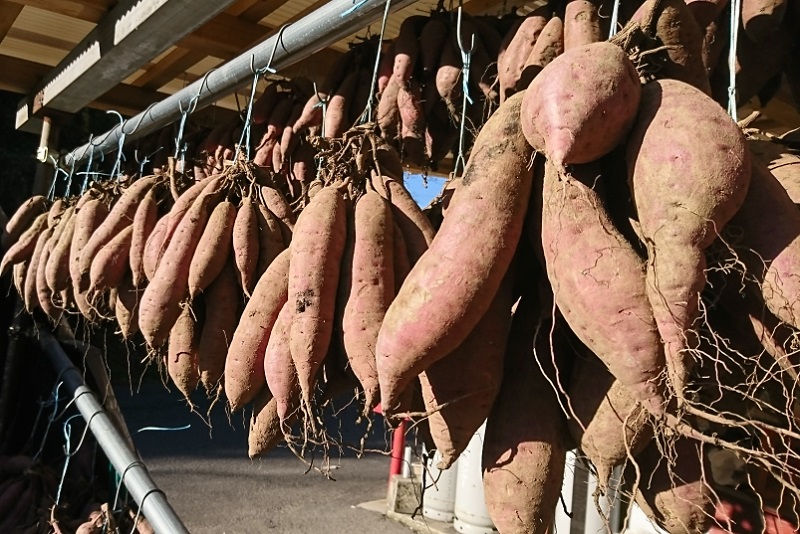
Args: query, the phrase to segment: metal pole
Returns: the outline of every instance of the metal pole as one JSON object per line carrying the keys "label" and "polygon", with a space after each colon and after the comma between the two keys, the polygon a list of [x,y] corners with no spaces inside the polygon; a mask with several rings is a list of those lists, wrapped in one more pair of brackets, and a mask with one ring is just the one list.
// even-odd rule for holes
{"label": "metal pole", "polygon": [[[195,82],[106,133],[96,137],[95,151],[107,152],[116,148],[121,133],[124,129],[128,141],[139,138],[179,119],[182,109],[187,109],[192,99],[199,95],[197,109],[204,107],[252,81],[254,71],[268,66],[278,70],[291,65],[367,26],[382,17],[386,0],[332,0],[327,4],[288,26],[265,41],[211,72],[204,78]],[[88,143],[67,154],[65,162],[67,166],[81,161],[88,156],[90,148]],[[415,0],[397,0],[391,4],[391,10],[395,11],[411,4]]]}
{"label": "metal pole", "polygon": [[72,363],[54,336],[42,329],[39,334],[42,347],[61,378],[68,391],[72,393],[75,404],[101,447],[116,470],[122,475],[124,484],[156,532],[160,534],[185,534],[189,532],[168,502],[164,494],[156,485],[135,452],[121,435],[90,389],[84,383],[82,374]]}

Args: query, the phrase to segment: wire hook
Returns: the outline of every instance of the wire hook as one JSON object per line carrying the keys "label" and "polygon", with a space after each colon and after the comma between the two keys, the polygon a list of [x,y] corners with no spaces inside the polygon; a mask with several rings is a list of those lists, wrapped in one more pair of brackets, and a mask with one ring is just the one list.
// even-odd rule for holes
{"label": "wire hook", "polygon": [[288,52],[286,48],[282,43],[282,38],[284,31],[293,23],[286,23],[280,28],[276,37],[276,41],[267,64],[268,65],[263,68],[272,74],[276,74],[277,71],[272,67],[272,64],[277,50],[278,44],[282,45],[284,50]]}
{"label": "wire hook", "polygon": [[459,169],[463,170],[465,167],[464,144],[467,104],[473,104],[473,100],[469,93],[469,75],[471,64],[471,57],[474,50],[475,42],[475,36],[474,31],[471,36],[471,45],[469,50],[465,50],[461,37],[462,21],[462,6],[459,4],[457,15],[457,43],[461,53],[463,66],[462,67],[462,83],[463,89],[462,110],[460,126],[458,154],[455,161],[453,172],[454,176],[458,175]]}
{"label": "wire hook", "polygon": [[369,97],[365,111],[361,114],[361,122],[372,122],[373,106],[373,102],[375,99],[375,89],[377,81],[378,71],[380,65],[382,48],[386,26],[390,10],[391,0],[386,0],[382,22],[379,40],[370,87]]}
{"label": "wire hook", "polygon": [[198,91],[190,100],[186,110],[183,109],[182,102],[178,101],[179,110],[181,114],[181,118],[175,144],[175,152],[174,156],[176,160],[180,160],[183,168],[185,159],[186,145],[182,143],[186,122],[189,115],[195,111],[201,94],[209,76],[217,68],[213,68],[206,72],[201,81]]}
{"label": "wire hook", "polygon": [[[124,158],[123,151],[126,135],[124,128],[127,121],[122,116],[117,110],[109,110],[105,113],[115,115],[119,120],[120,135],[119,136],[116,160],[111,172],[111,177],[116,176],[119,182],[119,172],[121,168],[121,162]],[[141,123],[140,119],[139,123]]]}

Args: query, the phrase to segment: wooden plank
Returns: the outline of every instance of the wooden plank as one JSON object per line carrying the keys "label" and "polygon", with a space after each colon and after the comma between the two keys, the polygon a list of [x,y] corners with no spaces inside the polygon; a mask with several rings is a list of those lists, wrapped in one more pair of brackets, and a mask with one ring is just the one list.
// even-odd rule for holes
{"label": "wooden plank", "polygon": [[64,51],[70,51],[75,45],[75,43],[71,42],[48,35],[43,35],[38,33],[25,30],[21,30],[16,28],[11,28],[7,34],[8,37],[30,42]]}
{"label": "wooden plank", "polygon": [[241,13],[240,18],[250,21],[257,22],[262,20],[271,14],[285,3],[286,3],[286,0],[260,0],[248,9]]}
{"label": "wooden plank", "polygon": [[28,6],[91,22],[98,23],[105,17],[110,7],[114,2],[107,0],[8,0],[7,3],[13,3],[23,6]]}
{"label": "wooden plank", "polygon": [[263,0],[238,0],[224,12],[237,17],[258,3]]}
{"label": "wooden plank", "polygon": [[24,94],[28,92],[35,84],[51,70],[50,66],[44,64],[36,63],[4,55],[0,55],[0,70],[3,74],[0,78],[0,90]]}
{"label": "wooden plank", "polygon": [[12,29],[13,25],[24,6],[6,1],[0,1],[0,41],[2,41]]}
{"label": "wooden plank", "polygon": [[215,17],[176,44],[180,47],[204,52],[208,55],[222,59],[229,59],[235,57],[252,46],[264,40],[270,33],[270,28],[251,22],[239,19],[226,13],[221,13]]}
{"label": "wooden plank", "polygon": [[182,48],[178,48],[169,54],[159,62],[151,67],[142,75],[132,82],[132,86],[142,87],[156,90],[173,79],[180,73],[184,72],[207,56],[204,52],[198,52]]}

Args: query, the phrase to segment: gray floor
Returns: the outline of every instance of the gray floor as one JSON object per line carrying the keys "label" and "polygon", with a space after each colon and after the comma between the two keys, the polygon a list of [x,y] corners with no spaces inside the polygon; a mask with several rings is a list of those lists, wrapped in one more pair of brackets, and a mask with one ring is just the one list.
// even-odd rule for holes
{"label": "gray floor", "polygon": [[[159,384],[149,384],[138,394],[131,396],[127,387],[117,388],[118,400],[136,444],[157,484],[167,493],[168,499],[193,534],[246,534],[267,532],[294,533],[357,533],[407,534],[407,528],[378,514],[354,507],[359,503],[385,497],[389,458],[378,454],[371,454],[359,459],[350,454],[334,458],[331,481],[315,471],[306,472],[306,466],[284,448],[273,451],[266,459],[251,461],[247,456],[247,434],[243,416],[239,413],[229,422],[220,405],[212,410],[211,430],[197,414],[191,414],[184,400],[176,393],[169,393]],[[367,446],[386,449],[384,430],[372,433]],[[136,432],[143,426],[178,427],[191,424],[189,430]],[[341,432],[346,440],[357,441],[363,430],[350,425]]]}

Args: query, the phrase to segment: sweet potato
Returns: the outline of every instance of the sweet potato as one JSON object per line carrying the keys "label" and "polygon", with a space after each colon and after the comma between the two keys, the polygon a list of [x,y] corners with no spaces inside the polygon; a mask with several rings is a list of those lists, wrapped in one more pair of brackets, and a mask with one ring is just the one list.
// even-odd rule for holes
{"label": "sweet potato", "polygon": [[46,212],[48,208],[48,203],[46,198],[41,195],[35,195],[24,202],[17,210],[5,225],[0,243],[5,251],[17,241],[39,215]]}
{"label": "sweet potato", "polygon": [[89,286],[89,273],[81,273],[80,262],[82,252],[92,235],[110,213],[107,207],[101,200],[90,200],[77,212],[74,232],[70,249],[69,270],[72,283],[73,297],[80,311],[88,319],[94,318],[95,312],[89,304],[86,297]]}
{"label": "sweet potato", "polygon": [[393,76],[401,87],[405,85],[411,78],[414,72],[420,51],[419,35],[431,19],[430,18],[416,15],[405,18],[400,27],[398,37],[394,40],[393,47],[394,55]]}
{"label": "sweet potato", "polygon": [[355,208],[352,258],[350,266],[343,262],[342,268],[351,270],[342,279],[347,279],[349,284],[340,284],[339,291],[344,293],[346,301],[341,325],[344,351],[351,368],[364,390],[365,397],[364,408],[366,414],[378,403],[379,387],[375,357],[375,345],[382,320],[395,292],[393,248],[393,235],[394,229],[390,205],[376,191],[369,191],[357,201]]}
{"label": "sweet potato", "polygon": [[188,279],[189,297],[194,298],[208,287],[222,271],[228,261],[230,253],[234,224],[236,217],[236,208],[233,203],[226,200],[219,203],[212,211],[190,263]]}
{"label": "sweet potato", "polygon": [[432,16],[425,24],[419,36],[419,53],[418,62],[421,66],[423,75],[426,76],[435,71],[438,67],[438,62],[446,40],[449,38],[450,30],[446,20],[441,17]]}
{"label": "sweet potato", "polygon": [[46,273],[45,273],[47,284],[53,292],[59,292],[70,286],[69,263],[69,259],[71,245],[77,221],[77,215],[73,215],[67,220],[59,238],[52,251],[47,263]]}
{"label": "sweet potato", "polygon": [[422,96],[419,84],[412,80],[399,88],[397,96],[397,104],[400,117],[400,138],[402,142],[403,153],[406,160],[419,165],[423,164],[425,159],[424,146],[424,134],[426,121],[422,107]]}
{"label": "sweet potato", "polygon": [[531,51],[524,63],[518,80],[515,87],[516,92],[525,90],[530,84],[533,79],[549,64],[564,52],[564,24],[562,19],[555,14],[547,23],[542,30]]}
{"label": "sweet potato", "polygon": [[482,459],[484,494],[489,514],[498,531],[511,533],[522,532],[535,534],[548,532],[552,525],[562,483],[567,446],[565,418],[554,390],[533,357],[534,336],[541,354],[551,355],[546,328],[535,329],[539,312],[536,308],[537,303],[523,296],[513,319],[506,354],[502,385],[488,418],[483,444]]}
{"label": "sweet potato", "polygon": [[639,7],[631,19],[642,25],[649,34],[657,38],[658,45],[665,47],[664,62],[660,64],[658,78],[675,79],[691,85],[710,95],[711,91],[709,80],[701,58],[705,33],[695,19],[691,11],[683,0],[648,0]]}
{"label": "sweet potato", "polygon": [[268,388],[264,388],[254,401],[253,412],[250,421],[248,437],[248,456],[252,459],[260,457],[268,453],[284,440],[284,436],[277,413],[277,401],[271,394]]}
{"label": "sweet potato", "polygon": [[564,51],[604,40],[604,35],[607,34],[601,24],[601,20],[599,14],[599,4],[588,0],[572,0],[567,3],[564,20]]}
{"label": "sweet potato", "polygon": [[129,269],[130,248],[133,230],[133,226],[129,225],[120,232],[98,251],[91,263],[90,272],[90,293],[98,292],[118,286]]}
{"label": "sweet potato", "polygon": [[54,228],[57,224],[67,208],[67,203],[63,198],[59,198],[54,201],[50,206],[47,215],[47,224],[48,228]]}
{"label": "sweet potato", "polygon": [[278,219],[285,244],[288,245],[291,241],[292,233],[296,219],[296,217],[284,195],[276,189],[268,186],[263,186],[260,191],[265,205],[273,215],[275,215]]}
{"label": "sweet potato", "polygon": [[142,290],[135,287],[129,277],[126,277],[116,289],[117,295],[115,306],[115,315],[123,339],[128,340],[138,331],[138,308]]}
{"label": "sweet potato", "polygon": [[161,249],[165,239],[170,220],[169,215],[159,218],[152,231],[148,237],[145,244],[144,253],[142,260],[142,268],[147,280],[152,280],[157,269]]}
{"label": "sweet potato", "polygon": [[599,486],[605,488],[609,481],[613,469],[639,454],[648,445],[653,433],[647,412],[631,395],[625,386],[610,373],[595,356],[583,353],[575,359],[567,391],[573,415],[568,422],[569,432],[596,469]]}
{"label": "sweet potato", "polygon": [[786,191],[788,195],[795,204],[800,204],[800,156],[789,152],[788,148],[780,144],[770,141],[752,140],[748,140],[748,146],[753,156],[766,165],[771,173],[780,183]]}
{"label": "sweet potato", "polygon": [[198,366],[198,347],[201,327],[198,323],[198,319],[190,306],[184,306],[179,316],[170,330],[169,337],[167,360],[167,366],[168,374],[179,390],[187,399],[197,386],[200,378],[200,374]]}
{"label": "sweet potato", "polygon": [[411,267],[409,260],[405,239],[402,232],[396,222],[397,221],[393,221],[393,234],[392,241],[393,245],[394,279],[395,284],[393,293],[397,294]]}
{"label": "sweet potato", "polygon": [[252,120],[255,125],[265,124],[268,120],[279,98],[279,85],[275,83],[271,83],[266,87],[264,91],[255,101],[252,107]]}
{"label": "sweet potato", "polygon": [[757,43],[762,41],[778,30],[781,25],[788,4],[788,0],[742,0],[741,9],[741,13],[742,25],[747,35],[752,41]]}
{"label": "sweet potato", "polygon": [[132,282],[135,287],[141,287],[148,279],[144,265],[144,258],[148,239],[152,233],[157,223],[158,215],[158,206],[156,198],[156,190],[151,188],[137,208],[134,215],[129,260],[132,276]]}
{"label": "sweet potato", "polygon": [[333,138],[341,137],[344,132],[351,126],[348,123],[348,108],[352,103],[358,80],[358,71],[354,70],[348,74],[333,94],[328,103],[324,121],[324,137]]}
{"label": "sweet potato", "polygon": [[328,187],[317,193],[299,216],[295,227],[289,271],[288,301],[293,312],[290,333],[290,349],[305,403],[310,403],[317,371],[328,351],[331,339],[337,287],[346,231],[345,204],[341,194],[337,189]]}
{"label": "sweet potato", "polygon": [[263,365],[266,382],[276,401],[276,413],[281,424],[287,420],[299,407],[302,394],[298,380],[297,372],[293,363],[290,348],[290,333],[293,313],[291,305],[287,302],[282,307],[275,321],[272,333],[265,348]]}
{"label": "sweet potato", "polygon": [[49,238],[52,234],[52,228],[47,228],[37,236],[35,245],[26,274],[24,289],[24,300],[25,308],[28,313],[33,313],[34,310],[40,307],[39,304],[37,288],[37,277],[39,264]]}
{"label": "sweet potato", "polygon": [[63,307],[57,304],[54,300],[54,293],[49,287],[46,282],[46,266],[55,241],[58,237],[58,225],[50,230],[52,230],[44,246],[39,259],[35,279],[35,286],[38,304],[42,311],[54,322],[58,322],[63,312]]}
{"label": "sweet potato", "polygon": [[[761,297],[769,310],[782,321],[796,328],[800,325],[800,305],[797,301],[798,282],[797,267],[800,256],[800,212],[780,184],[761,162],[753,158],[750,185],[742,206],[729,222],[734,236],[741,234],[733,245],[747,267],[748,273],[758,284],[754,292]],[[765,210],[770,213],[770,217],[764,217]]]}
{"label": "sweet potato", "polygon": [[393,67],[394,59],[393,42],[388,44],[388,46],[385,50],[381,52],[381,57],[379,62],[377,82],[377,90],[379,95],[382,94],[393,75]]}
{"label": "sweet potato", "polygon": [[302,106],[295,103],[281,134],[279,146],[280,146],[280,159],[273,162],[273,169],[279,170],[283,170],[300,138],[294,133],[293,125],[300,116],[302,112]]}
{"label": "sweet potato", "polygon": [[233,255],[239,278],[239,283],[245,294],[249,297],[257,281],[255,276],[258,260],[259,237],[258,230],[257,209],[251,197],[245,197],[236,214],[232,232]]}
{"label": "sweet potato", "polygon": [[24,293],[24,285],[29,262],[29,260],[24,260],[24,261],[14,264],[12,271],[13,281],[14,286],[17,290],[18,294],[22,297]]}
{"label": "sweet potato", "polygon": [[166,226],[160,246],[157,251],[155,266],[157,267],[170,244],[172,238],[182,221],[184,217],[201,194],[207,190],[212,190],[218,187],[222,179],[219,175],[205,180],[196,182],[179,195],[166,217]]}
{"label": "sweet potato", "polygon": [[383,92],[378,103],[376,114],[376,121],[380,129],[381,136],[386,140],[390,142],[397,138],[399,134],[401,120],[399,111],[397,98],[400,90],[400,86],[396,79],[391,78]]}
{"label": "sweet potato", "polygon": [[[665,408],[663,385],[664,355],[645,286],[645,264],[614,226],[610,219],[601,196],[592,187],[611,178],[602,176],[596,166],[571,167],[572,175],[561,174],[549,161],[545,169],[540,226],[541,240],[547,275],[552,287],[555,301],[567,322],[580,340],[606,364],[614,376],[652,413],[661,414]],[[597,316],[605,317],[603,321],[596,321]]]}
{"label": "sweet potato", "polygon": [[261,389],[265,382],[263,367],[264,351],[278,315],[287,298],[290,252],[288,248],[277,257],[257,283],[252,296],[245,307],[229,346],[228,355],[225,361],[224,382],[225,392],[232,410],[238,410],[250,401]]}
{"label": "sweet potato", "polygon": [[[712,99],[691,85],[675,80],[657,80],[646,85],[642,92],[642,103],[627,145],[628,176],[642,234],[648,251],[647,274],[647,293],[665,350],[667,367],[675,394],[682,395],[688,364],[684,351],[689,341],[687,334],[698,315],[698,297],[705,284],[705,258],[703,253],[743,203],[750,180],[750,155],[740,129]],[[695,133],[690,140],[676,132],[689,127]],[[698,147],[712,147],[699,155]],[[640,400],[644,399],[632,388],[631,393]],[[617,375],[629,387],[629,383]]]}
{"label": "sweet potato", "polygon": [[494,113],[478,135],[460,187],[455,193],[446,218],[427,250],[415,264],[388,310],[380,331],[376,351],[382,402],[392,408],[405,388],[419,372],[460,346],[490,306],[511,261],[521,233],[532,184],[532,172],[529,165],[533,151],[519,128],[522,95],[513,95]]}
{"label": "sweet potato", "polygon": [[274,260],[286,247],[283,238],[279,221],[265,206],[259,204],[257,208],[258,236],[259,241],[258,254],[258,259],[255,276],[258,280]]}
{"label": "sweet potato", "polygon": [[198,364],[200,375],[200,379],[209,394],[215,392],[223,374],[228,346],[232,341],[239,317],[240,304],[236,268],[229,259],[204,293],[205,315],[198,347]]}
{"label": "sweet potato", "polygon": [[[636,501],[648,516],[656,520],[657,524],[669,534],[702,533],[707,531],[712,522],[715,507],[712,490],[706,477],[710,469],[706,455],[701,445],[687,438],[678,438],[664,456],[654,441],[635,459],[642,477],[638,480],[639,490],[636,496]],[[626,481],[635,479],[634,468],[630,465],[625,474]]]}
{"label": "sweet potato", "polygon": [[620,48],[607,42],[589,44],[564,53],[547,66],[547,73],[536,77],[525,92],[522,108],[522,128],[529,143],[538,151],[542,152],[556,165],[588,163],[605,155],[620,143],[631,127],[636,116],[641,94],[641,86],[634,66]]}
{"label": "sweet potato", "polygon": [[93,233],[81,252],[79,263],[79,272],[88,274],[93,260],[103,246],[113,239],[119,232],[132,224],[137,208],[158,178],[154,175],[134,181],[123,193],[114,205],[108,215]]}
{"label": "sweet potato", "polygon": [[409,260],[413,265],[428,248],[428,246],[433,240],[436,232],[431,223],[419,207],[401,181],[402,177],[395,179],[387,176],[379,177],[375,176],[372,181],[375,189],[391,203],[392,217],[403,233]]}
{"label": "sweet potato", "polygon": [[435,83],[437,91],[440,97],[447,105],[449,110],[454,113],[461,109],[461,98],[463,93],[461,76],[462,62],[459,50],[453,39],[449,39],[445,42],[439,62],[439,67],[436,73]]}
{"label": "sweet potato", "polygon": [[38,237],[47,227],[47,213],[42,213],[34,219],[32,223],[6,251],[0,263],[0,276],[4,276],[10,269],[12,265],[26,259],[30,258],[35,248]]}
{"label": "sweet potato", "polygon": [[178,226],[158,267],[153,279],[144,291],[140,305],[139,327],[149,346],[155,348],[162,344],[181,313],[181,303],[188,295],[188,275],[191,259],[194,253],[214,204],[218,202],[221,192],[217,187],[203,192],[192,205]]}
{"label": "sweet potato", "polygon": [[[419,376],[425,408],[429,415],[428,420],[431,436],[441,457],[438,468],[445,469],[451,466],[466,447],[472,437],[489,415],[503,379],[503,363],[512,315],[514,276],[512,267],[505,277],[485,314],[460,346],[425,369]],[[382,398],[382,409],[391,414],[395,406]],[[459,380],[452,380],[455,375],[459,376]]]}

